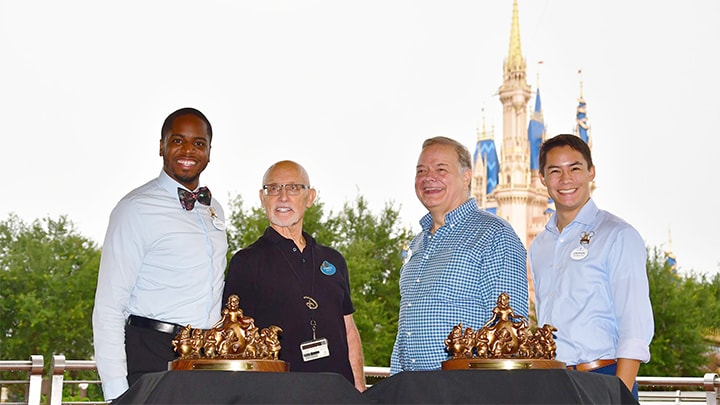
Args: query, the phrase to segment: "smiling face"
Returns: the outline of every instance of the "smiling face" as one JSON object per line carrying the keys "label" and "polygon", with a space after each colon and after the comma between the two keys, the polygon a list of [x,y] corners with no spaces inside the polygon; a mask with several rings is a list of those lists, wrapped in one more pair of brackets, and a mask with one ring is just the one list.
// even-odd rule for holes
{"label": "smiling face", "polygon": [[541,179],[542,183],[546,186],[550,196],[554,201],[558,217],[558,224],[561,229],[573,220],[580,210],[589,199],[591,194],[590,183],[594,180],[595,172],[595,166],[588,168],[588,163],[581,152],[567,145],[555,147],[547,151],[546,158]]}
{"label": "smiling face", "polygon": [[200,118],[191,114],[187,114],[176,117],[171,125],[170,130],[164,133],[160,141],[160,154],[163,158],[163,169],[169,176],[190,190],[195,190],[199,183],[199,176],[209,163],[210,151],[210,139],[205,122]]}
{"label": "smiling face", "polygon": [[[283,187],[278,195],[267,195],[264,190],[260,190],[260,199],[272,227],[282,235],[286,236],[300,234],[302,230],[302,219],[306,209],[313,204],[316,194],[315,188],[302,188],[297,195],[290,195],[287,188]],[[283,161],[275,164],[267,171],[263,179],[263,185],[278,185],[299,184],[309,186],[309,178],[306,171],[297,163],[289,161]]]}
{"label": "smiling face", "polygon": [[429,210],[434,220],[442,218],[449,212],[463,204],[469,198],[468,189],[471,179],[471,170],[467,168],[462,168],[459,162],[459,154],[452,145],[436,143],[424,148],[420,155],[416,168],[415,187],[416,194],[421,203]]}

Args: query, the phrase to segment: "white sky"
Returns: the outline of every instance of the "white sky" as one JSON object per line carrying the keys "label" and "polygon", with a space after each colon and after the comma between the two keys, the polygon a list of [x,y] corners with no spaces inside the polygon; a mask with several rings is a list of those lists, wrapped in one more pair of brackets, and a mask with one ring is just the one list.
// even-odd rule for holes
{"label": "white sky", "polygon": [[[0,220],[13,211],[25,221],[67,214],[81,233],[101,244],[110,211],[124,194],[159,174],[162,163],[157,151],[160,127],[166,115],[180,107],[193,106],[207,114],[215,129],[211,161],[201,180],[226,207],[230,196],[242,195],[248,206],[258,206],[257,194],[265,168],[279,159],[293,159],[306,166],[327,210],[339,211],[343,203],[365,195],[375,213],[389,200],[400,209],[403,223],[415,232],[425,211],[413,193],[414,169],[422,140],[443,134],[464,142],[473,153],[478,129],[484,116],[500,138],[503,118],[496,92],[502,81],[502,63],[508,54],[512,0],[255,1],[100,1],[0,0],[0,117],[3,123],[2,148],[8,174],[5,197],[0,204]],[[528,80],[535,89],[540,59],[540,83],[545,121],[550,135],[572,131],[579,92],[578,69],[582,69],[597,170],[595,200],[602,207],[634,224],[649,245],[667,248],[669,233],[682,270],[713,274],[720,269],[720,217],[717,210],[717,163],[720,141],[717,132],[720,90],[719,76],[720,4],[717,0],[653,1],[519,0],[522,49],[528,63]]]}

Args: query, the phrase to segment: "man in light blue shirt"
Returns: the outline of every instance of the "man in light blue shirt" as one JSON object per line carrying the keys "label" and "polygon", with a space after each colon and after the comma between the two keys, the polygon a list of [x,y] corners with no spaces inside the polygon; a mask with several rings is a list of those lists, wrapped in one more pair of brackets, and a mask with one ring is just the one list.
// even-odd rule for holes
{"label": "man in light blue shirt", "polygon": [[116,399],[145,373],[168,370],[168,362],[176,357],[171,342],[181,326],[208,329],[220,319],[227,246],[223,209],[206,187],[199,187],[199,176],[209,162],[212,128],[206,117],[194,108],[183,108],[169,115],[162,126],[159,153],[163,158],[163,169],[158,177],[132,191],[121,199],[111,214],[102,251],[93,315],[95,357],[106,401]]}
{"label": "man in light blue shirt", "polygon": [[454,140],[444,137],[435,137],[425,141],[416,167],[415,190],[420,201],[430,212],[421,219],[422,230],[411,242],[400,276],[400,291],[401,297],[397,336],[391,357],[390,373],[394,374],[403,371],[430,370],[440,369],[443,361],[450,359],[450,353],[446,351],[444,340],[457,324],[479,330],[491,317],[499,295],[504,292],[510,294],[510,304],[515,314],[527,317],[528,307],[528,286],[525,248],[510,224],[496,215],[480,210],[475,200],[470,198],[471,166],[470,154],[466,147]]}
{"label": "man in light blue shirt", "polygon": [[588,145],[576,135],[558,135],[545,141],[540,150],[540,168],[541,180],[555,204],[556,209],[545,228],[531,244],[529,256],[536,297],[537,320],[539,325],[550,324],[556,327],[557,360],[565,362],[571,369],[617,375],[637,398],[637,387],[635,380],[641,362],[648,362],[650,358],[649,346],[653,336],[654,326],[646,269],[646,250],[642,238],[633,227],[618,217],[599,209],[590,197],[590,185],[596,174]]}

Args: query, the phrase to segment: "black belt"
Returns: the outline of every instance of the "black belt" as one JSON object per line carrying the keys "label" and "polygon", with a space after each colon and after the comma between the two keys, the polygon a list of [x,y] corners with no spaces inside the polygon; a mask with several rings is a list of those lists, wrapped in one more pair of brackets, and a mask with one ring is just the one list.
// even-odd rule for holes
{"label": "black belt", "polygon": [[134,315],[130,315],[126,323],[128,325],[142,328],[154,330],[160,332],[169,334],[176,335],[181,331],[183,327],[177,324],[164,322],[148,318],[138,316]]}

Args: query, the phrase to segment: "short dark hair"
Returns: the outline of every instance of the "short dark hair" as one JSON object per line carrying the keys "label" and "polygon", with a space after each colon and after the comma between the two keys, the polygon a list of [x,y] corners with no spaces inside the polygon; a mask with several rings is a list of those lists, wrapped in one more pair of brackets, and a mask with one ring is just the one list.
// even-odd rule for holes
{"label": "short dark hair", "polygon": [[544,141],[540,148],[539,157],[539,168],[540,174],[544,176],[544,171],[548,152],[554,148],[558,147],[567,146],[581,153],[588,164],[588,169],[593,168],[593,163],[590,149],[587,143],[583,139],[578,136],[570,134],[560,134]]}
{"label": "short dark hair", "polygon": [[472,162],[470,153],[468,149],[464,145],[453,139],[443,136],[437,136],[432,138],[427,139],[423,142],[421,150],[423,150],[432,145],[437,144],[450,146],[454,148],[458,155],[458,159],[461,169],[468,169],[472,170]]}
{"label": "short dark hair", "polygon": [[181,116],[188,115],[193,115],[199,118],[205,122],[207,129],[207,133],[209,137],[210,143],[212,140],[212,127],[209,121],[205,115],[197,109],[190,107],[186,107],[177,110],[170,114],[165,120],[162,126],[161,133],[161,139],[164,139],[165,135],[169,132],[173,124],[175,119]]}

